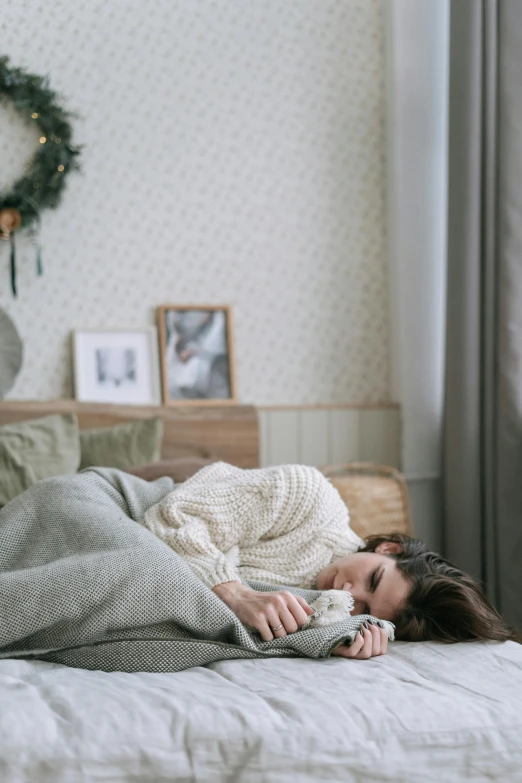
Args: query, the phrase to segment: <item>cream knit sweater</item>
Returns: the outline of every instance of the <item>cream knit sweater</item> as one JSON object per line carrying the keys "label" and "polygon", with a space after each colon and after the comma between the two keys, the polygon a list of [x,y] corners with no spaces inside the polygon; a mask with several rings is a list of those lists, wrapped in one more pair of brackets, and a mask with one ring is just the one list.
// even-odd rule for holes
{"label": "cream knit sweater", "polygon": [[206,467],[166,496],[161,502],[146,511],[143,522],[146,527],[170,546],[189,563],[197,575],[210,587],[229,581],[255,580],[306,588],[314,587],[317,574],[334,559],[357,550],[363,541],[350,528],[348,511],[338,492],[317,469],[299,465],[288,465],[263,469],[243,470],[219,461]]}

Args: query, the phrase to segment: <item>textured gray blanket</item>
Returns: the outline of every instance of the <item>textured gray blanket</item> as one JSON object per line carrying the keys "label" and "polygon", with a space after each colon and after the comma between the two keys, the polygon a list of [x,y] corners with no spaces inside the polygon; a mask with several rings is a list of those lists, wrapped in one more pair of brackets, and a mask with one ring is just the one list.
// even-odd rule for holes
{"label": "textured gray blanket", "polygon": [[[223,659],[303,656],[315,658],[325,657],[343,640],[352,639],[365,617],[349,618],[325,628],[306,629],[271,642],[263,642],[259,636],[245,628],[231,610],[194,574],[186,562],[138,522],[147,508],[160,501],[175,486],[168,477],[149,483],[114,469],[89,469],[77,475],[43,480],[0,510],[0,658],[36,658],[81,668],[111,671],[177,671]],[[287,588],[311,601],[320,594],[315,591]],[[256,590],[282,589],[278,586],[250,583]]]}

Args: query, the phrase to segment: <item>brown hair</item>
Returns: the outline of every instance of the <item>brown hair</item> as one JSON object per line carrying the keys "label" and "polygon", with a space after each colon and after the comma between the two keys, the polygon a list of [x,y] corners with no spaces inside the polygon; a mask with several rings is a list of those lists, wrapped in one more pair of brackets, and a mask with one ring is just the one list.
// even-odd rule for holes
{"label": "brown hair", "polygon": [[359,551],[374,552],[379,544],[389,541],[398,544],[401,550],[398,554],[388,554],[395,559],[398,567],[413,587],[394,621],[397,639],[412,641],[437,641],[447,643],[476,640],[511,640],[522,644],[522,639],[514,628],[509,626],[487,598],[480,584],[470,576],[457,568],[437,553],[428,550],[423,542],[399,533],[368,536]]}

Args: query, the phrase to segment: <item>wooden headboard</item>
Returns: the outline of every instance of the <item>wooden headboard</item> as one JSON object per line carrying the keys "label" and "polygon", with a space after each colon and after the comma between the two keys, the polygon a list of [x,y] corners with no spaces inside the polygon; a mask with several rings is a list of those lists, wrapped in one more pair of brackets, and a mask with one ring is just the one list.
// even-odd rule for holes
{"label": "wooden headboard", "polygon": [[80,403],[71,398],[51,401],[0,401],[0,426],[13,422],[27,420],[57,413],[77,413],[80,429],[86,429],[111,426],[136,419],[159,416],[164,422],[163,459],[182,457],[196,456],[220,459],[243,468],[254,468],[259,466],[259,437],[257,413],[253,406],[217,406],[185,407],[125,406],[108,404]]}

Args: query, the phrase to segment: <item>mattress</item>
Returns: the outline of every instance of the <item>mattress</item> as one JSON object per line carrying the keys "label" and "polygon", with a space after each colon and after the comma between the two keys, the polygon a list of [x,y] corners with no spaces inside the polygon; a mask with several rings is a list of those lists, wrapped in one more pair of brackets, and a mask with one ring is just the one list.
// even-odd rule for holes
{"label": "mattress", "polygon": [[317,661],[305,659],[232,660],[170,674],[92,672],[39,661],[0,660],[0,780],[5,783],[69,783],[78,781],[150,783],[178,781],[291,782],[344,781],[385,782],[522,781],[522,646],[508,642],[463,644],[448,646],[432,643],[393,643],[386,656],[364,661],[333,658]]}

